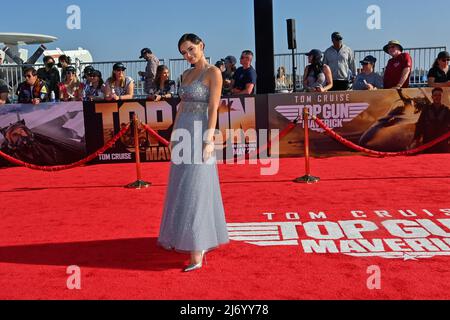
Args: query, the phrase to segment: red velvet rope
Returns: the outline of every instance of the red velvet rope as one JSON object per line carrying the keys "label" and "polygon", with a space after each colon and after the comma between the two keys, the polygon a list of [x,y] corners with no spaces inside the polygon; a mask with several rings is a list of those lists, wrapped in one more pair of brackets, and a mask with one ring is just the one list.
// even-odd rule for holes
{"label": "red velvet rope", "polygon": [[14,158],[0,151],[0,156],[10,162],[19,166],[25,167],[32,170],[36,170],[48,172],[55,172],[67,170],[82,166],[90,162],[109,149],[129,130],[131,124],[128,124],[104,146],[96,152],[89,156],[75,163],[67,165],[57,166],[39,166],[27,163],[20,160]]}
{"label": "red velvet rope", "polygon": [[169,142],[164,138],[161,136],[154,130],[147,125],[143,123],[141,123],[147,132],[154,137],[161,143],[165,146],[169,146]]}
{"label": "red velvet rope", "polygon": [[[164,145],[167,146],[169,145],[169,142],[158,134],[158,133],[147,125],[143,123],[142,124],[143,126],[149,134],[153,136],[160,142]],[[292,130],[296,128],[297,124],[295,123],[291,123],[276,137],[280,140],[289,134]],[[263,151],[264,151],[271,146],[272,142],[273,141],[269,141],[269,142],[255,151],[247,155],[246,154],[246,159],[248,159],[252,156],[258,155]]]}
{"label": "red velvet rope", "polygon": [[314,116],[313,115],[313,120],[331,137],[337,141],[354,150],[368,154],[372,156],[381,157],[389,157],[408,156],[415,155],[433,147],[438,144],[450,138],[450,132],[449,132],[441,137],[419,147],[411,150],[399,152],[381,152],[364,148],[360,146],[355,144],[339,135],[330,128],[321,120]]}
{"label": "red velvet rope", "polygon": [[[259,155],[264,151],[271,147],[272,143],[272,140],[268,142],[268,143],[254,151],[245,156],[246,159],[251,159],[258,156]],[[280,133],[275,139],[281,140],[285,137],[293,130],[297,127],[297,123],[291,122],[284,130],[280,132]],[[243,157],[237,159],[239,160],[243,160]]]}

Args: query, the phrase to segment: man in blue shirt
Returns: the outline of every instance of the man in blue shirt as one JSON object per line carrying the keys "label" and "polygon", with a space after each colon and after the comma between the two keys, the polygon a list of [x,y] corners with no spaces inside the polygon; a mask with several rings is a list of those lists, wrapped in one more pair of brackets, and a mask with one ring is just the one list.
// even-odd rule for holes
{"label": "man in blue shirt", "polygon": [[234,75],[232,84],[233,90],[232,88],[232,93],[238,95],[238,94],[249,95],[253,94],[255,90],[257,75],[256,71],[251,64],[253,59],[253,52],[249,50],[245,50],[241,55],[240,60],[242,67],[238,68]]}

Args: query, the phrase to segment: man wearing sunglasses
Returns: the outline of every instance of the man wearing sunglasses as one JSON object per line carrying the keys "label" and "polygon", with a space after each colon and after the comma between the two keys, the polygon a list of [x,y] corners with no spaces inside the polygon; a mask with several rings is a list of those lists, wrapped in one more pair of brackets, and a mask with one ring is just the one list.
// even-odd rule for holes
{"label": "man wearing sunglasses", "polygon": [[238,68],[234,75],[232,83],[232,94],[241,95],[239,94],[246,95],[250,95],[254,93],[255,85],[256,87],[257,75],[256,71],[252,65],[253,56],[253,52],[249,50],[245,50],[241,55],[240,59],[242,67]]}
{"label": "man wearing sunglasses", "polygon": [[335,32],[331,34],[332,46],[327,49],[324,54],[323,63],[329,66],[332,72],[333,80],[333,87],[329,91],[345,91],[349,89],[350,85],[350,81],[354,80],[356,73],[356,67],[353,50],[343,42],[344,39],[340,32]]}
{"label": "man wearing sunglasses", "polygon": [[61,81],[59,70],[57,69],[55,61],[52,56],[45,56],[43,60],[44,64],[43,68],[38,69],[37,74],[38,78],[46,82],[49,92],[54,92],[56,97],[59,97],[60,92],[59,91],[59,87],[58,85]]}
{"label": "man wearing sunglasses", "polygon": [[436,60],[428,74],[428,83],[430,87],[441,88],[446,87],[450,87],[450,70],[449,66],[450,58],[450,54],[446,51],[442,51],[444,52],[440,52]]}
{"label": "man wearing sunglasses", "polygon": [[385,70],[384,77],[384,89],[395,89],[408,88],[410,81],[410,77],[413,65],[411,56],[407,53],[403,52],[405,50],[398,40],[392,40],[385,46],[383,50],[392,57],[388,62]]}
{"label": "man wearing sunglasses", "polygon": [[24,82],[20,83],[17,90],[18,102],[24,104],[32,104],[36,105],[42,102],[48,102],[48,89],[44,81],[40,80],[37,75],[37,71],[31,67],[25,68],[25,69],[23,74],[26,80]]}

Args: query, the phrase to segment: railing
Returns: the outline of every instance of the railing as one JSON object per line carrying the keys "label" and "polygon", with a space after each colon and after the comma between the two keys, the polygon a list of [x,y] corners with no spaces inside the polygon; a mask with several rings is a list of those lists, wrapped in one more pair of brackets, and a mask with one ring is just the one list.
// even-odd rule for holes
{"label": "railing", "polygon": [[[427,86],[427,74],[439,52],[447,50],[445,46],[439,47],[415,48],[404,49],[411,55],[413,62],[413,71],[411,77],[411,87]],[[137,98],[145,96],[144,89],[145,84],[139,75],[139,71],[145,71],[147,61],[143,60],[122,61],[127,68],[126,74],[135,80],[135,94]],[[22,69],[28,65],[1,65],[0,69],[5,75],[5,81],[10,85],[11,95],[11,101],[16,101],[16,95],[17,85],[23,81]],[[278,83],[276,87],[278,92],[284,89],[292,90],[293,86],[292,71],[292,54],[276,54],[274,58],[276,71],[282,66],[285,68],[287,80],[285,87]],[[390,57],[382,50],[355,50],[355,61],[359,67],[359,61],[368,55],[372,55],[378,59],[375,70],[382,75],[385,67]],[[177,81],[181,80],[181,74],[191,66],[185,59],[169,59],[168,64],[171,74],[171,79]],[[80,74],[88,64],[102,72],[104,81],[112,75],[112,68],[115,62],[103,62],[83,63],[75,62]],[[304,70],[309,61],[304,53],[297,53],[295,57],[297,69],[297,89],[301,88]],[[161,59],[159,64],[166,64],[166,59]],[[44,65],[30,65],[37,69]],[[207,57],[208,62],[211,63],[211,58]]]}
{"label": "railing", "polygon": [[[411,55],[413,62],[413,70],[411,75],[410,84],[411,87],[419,87],[426,86],[428,81],[427,76],[428,72],[435,60],[439,52],[446,51],[445,45],[440,47],[414,48],[408,48],[404,50]],[[371,55],[378,59],[375,67],[375,71],[382,75],[384,74],[384,69],[388,61],[391,57],[382,50],[375,49],[377,50],[356,50],[354,51],[357,68],[360,66],[359,62],[364,59],[367,55]],[[287,80],[288,89],[292,90],[293,86],[292,75],[292,54],[277,54],[275,57],[275,67],[277,71],[281,66],[285,67]],[[305,55],[305,53],[297,53],[295,56],[297,68],[297,88],[301,87],[304,72],[305,68],[308,63],[308,59]],[[278,91],[284,89],[278,85],[277,88]]]}

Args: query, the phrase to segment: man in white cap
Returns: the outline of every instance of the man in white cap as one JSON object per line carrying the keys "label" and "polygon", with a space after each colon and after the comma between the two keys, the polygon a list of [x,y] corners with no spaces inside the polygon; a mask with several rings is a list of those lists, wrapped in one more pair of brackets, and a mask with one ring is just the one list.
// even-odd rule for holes
{"label": "man in white cap", "polygon": [[410,77],[413,65],[411,56],[407,53],[403,53],[404,49],[400,42],[396,40],[392,40],[385,46],[384,46],[383,50],[392,57],[388,62],[385,70],[384,77],[384,89],[393,89],[408,88],[410,81]]}

